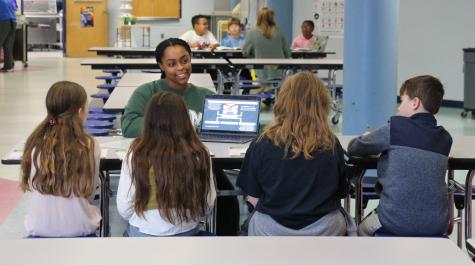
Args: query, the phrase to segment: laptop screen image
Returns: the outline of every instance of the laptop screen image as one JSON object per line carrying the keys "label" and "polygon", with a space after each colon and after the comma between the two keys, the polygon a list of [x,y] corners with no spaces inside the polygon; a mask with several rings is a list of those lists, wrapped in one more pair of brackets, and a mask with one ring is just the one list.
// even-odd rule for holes
{"label": "laptop screen image", "polygon": [[257,134],[259,126],[260,98],[257,97],[241,96],[211,95],[206,97],[205,101],[201,127],[201,132],[225,132],[243,134]]}

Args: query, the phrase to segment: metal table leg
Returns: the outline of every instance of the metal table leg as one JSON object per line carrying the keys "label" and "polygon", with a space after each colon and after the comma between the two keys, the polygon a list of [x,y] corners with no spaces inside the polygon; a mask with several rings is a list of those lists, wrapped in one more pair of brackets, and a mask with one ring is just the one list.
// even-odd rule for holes
{"label": "metal table leg", "polygon": [[472,237],[472,184],[473,178],[475,174],[475,170],[470,170],[467,174],[465,185],[465,240],[471,239]]}
{"label": "metal table leg", "polygon": [[233,71],[233,84],[231,94],[234,95],[239,95],[240,93],[240,75],[241,71],[240,69],[236,71]]}
{"label": "metal table leg", "polygon": [[224,78],[223,73],[221,69],[217,69],[217,83],[218,81],[217,88],[217,94],[223,94],[224,90]]}
{"label": "metal table leg", "polygon": [[108,170],[100,173],[101,179],[101,198],[100,202],[102,218],[101,224],[100,235],[102,237],[108,237],[110,232],[109,229],[109,193],[110,187],[109,182],[110,178]]}
{"label": "metal table leg", "polygon": [[356,186],[356,193],[355,200],[356,198],[355,215],[355,221],[357,225],[359,225],[363,219],[364,215],[363,202],[363,197],[362,184],[364,175],[366,171],[366,169],[361,169],[361,170],[358,175],[357,173]]}

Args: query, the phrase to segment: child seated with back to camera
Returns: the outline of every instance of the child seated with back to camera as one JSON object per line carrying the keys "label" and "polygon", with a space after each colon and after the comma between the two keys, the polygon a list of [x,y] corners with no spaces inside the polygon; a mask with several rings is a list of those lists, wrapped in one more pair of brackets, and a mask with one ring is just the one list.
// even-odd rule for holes
{"label": "child seated with back to camera", "polygon": [[95,237],[101,218],[100,210],[92,204],[95,190],[99,182],[99,173],[100,151],[99,145],[85,130],[83,125],[87,117],[87,95],[85,89],[78,84],[66,81],[60,81],[51,86],[46,96],[46,105],[47,115],[34,130],[26,141],[21,166],[21,187],[23,191],[31,193],[31,202],[25,221],[25,227],[29,237]]}
{"label": "child seated with back to camera", "polygon": [[249,221],[248,236],[339,236],[356,234],[356,228],[352,219],[341,206],[341,198],[345,197],[347,184],[345,170],[344,153],[338,139],[331,130],[328,121],[331,102],[328,92],[323,82],[311,72],[300,72],[285,80],[273,109],[275,120],[249,145],[236,184],[247,196],[247,200],[256,208]]}
{"label": "child seated with back to camera", "polygon": [[437,78],[427,75],[414,77],[405,81],[400,89],[401,103],[399,107],[399,116],[391,117],[388,124],[371,132],[367,132],[350,142],[347,150],[351,156],[363,156],[380,155],[378,159],[378,181],[376,188],[380,195],[380,199],[378,207],[366,217],[358,227],[358,235],[363,236],[373,236],[375,232],[380,232],[405,236],[428,236],[444,234],[449,224],[449,206],[447,186],[445,179],[449,155],[452,144],[452,139],[450,135],[442,126],[438,126],[434,116],[439,110],[444,93],[443,85]]}
{"label": "child seated with back to camera", "polygon": [[207,148],[199,139],[193,127],[184,101],[181,96],[174,93],[164,92],[154,94],[147,105],[144,120],[143,131],[132,143],[122,166],[117,194],[117,208],[119,213],[128,223],[127,229],[124,235],[132,237],[153,236],[194,236],[199,234],[199,223],[213,207],[216,195],[210,156]]}

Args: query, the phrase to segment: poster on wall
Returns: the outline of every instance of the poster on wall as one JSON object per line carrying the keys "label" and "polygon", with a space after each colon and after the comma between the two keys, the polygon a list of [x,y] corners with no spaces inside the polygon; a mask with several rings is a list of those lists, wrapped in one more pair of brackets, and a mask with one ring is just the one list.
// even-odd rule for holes
{"label": "poster on wall", "polygon": [[82,27],[94,27],[94,7],[87,7],[83,6],[81,7],[80,8],[80,23]]}
{"label": "poster on wall", "polygon": [[314,20],[319,34],[328,35],[343,35],[344,29],[344,0],[315,0],[314,5]]}

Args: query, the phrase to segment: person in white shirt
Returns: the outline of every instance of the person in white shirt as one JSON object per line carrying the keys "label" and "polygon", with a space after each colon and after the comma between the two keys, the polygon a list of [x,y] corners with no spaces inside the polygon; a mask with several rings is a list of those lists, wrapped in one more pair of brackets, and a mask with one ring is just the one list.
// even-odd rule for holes
{"label": "person in white shirt", "polygon": [[49,90],[46,97],[47,116],[36,128],[26,141],[21,167],[21,187],[24,192],[31,192],[31,202],[25,221],[25,226],[29,237],[86,237],[94,236],[99,225],[101,218],[99,209],[91,204],[99,179],[100,148],[98,143],[85,131],[83,124],[87,117],[87,95],[84,87],[72,82],[62,81],[54,84]]}
{"label": "person in white shirt", "polygon": [[184,40],[188,43],[191,48],[202,49],[207,49],[205,48],[213,49],[220,45],[213,34],[209,30],[209,25],[207,17],[203,15],[194,15],[191,20],[192,24],[193,30],[189,30],[179,37]]}
{"label": "person in white shirt", "polygon": [[183,99],[178,94],[167,92],[158,92],[151,99],[146,110],[142,134],[132,142],[126,158],[123,163],[120,176],[117,195],[117,208],[119,213],[129,224],[123,236],[137,237],[148,236],[193,236],[199,234],[198,224],[213,208],[216,195],[209,152],[200,140],[192,125]]}

